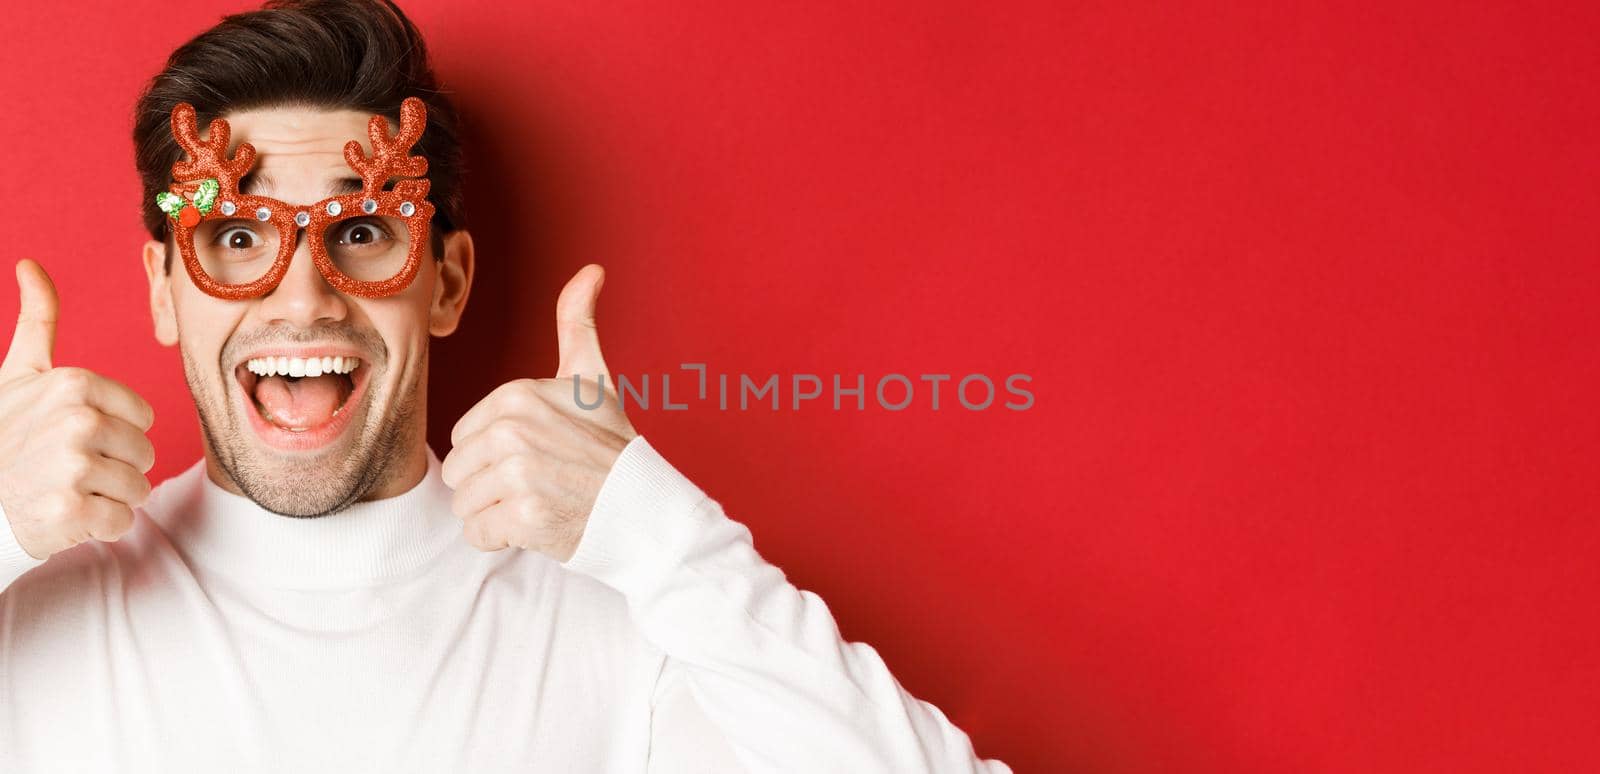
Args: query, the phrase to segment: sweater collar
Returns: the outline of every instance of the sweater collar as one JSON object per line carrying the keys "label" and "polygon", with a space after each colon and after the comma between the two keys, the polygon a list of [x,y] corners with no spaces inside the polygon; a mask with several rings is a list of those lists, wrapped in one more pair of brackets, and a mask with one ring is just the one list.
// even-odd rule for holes
{"label": "sweater collar", "polygon": [[272,513],[246,497],[225,490],[207,477],[204,458],[154,491],[144,509],[160,525],[189,561],[246,583],[293,589],[321,589],[372,585],[409,575],[430,562],[461,536],[461,525],[451,512],[451,490],[442,481],[440,460],[429,448],[427,473],[417,485],[395,497],[356,503],[339,512],[316,518],[293,518]]}

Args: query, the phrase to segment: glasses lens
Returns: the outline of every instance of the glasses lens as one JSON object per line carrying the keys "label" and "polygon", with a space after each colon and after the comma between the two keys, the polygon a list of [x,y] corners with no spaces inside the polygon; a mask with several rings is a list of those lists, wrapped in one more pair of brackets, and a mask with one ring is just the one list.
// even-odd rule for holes
{"label": "glasses lens", "polygon": [[279,249],[279,233],[270,222],[236,218],[206,220],[196,226],[192,236],[196,256],[205,272],[218,283],[229,285],[248,284],[267,274],[273,265]]}
{"label": "glasses lens", "polygon": [[387,280],[400,273],[404,266],[411,246],[410,235],[402,219],[384,216],[361,216],[338,221],[329,225],[324,234],[325,249],[337,269],[351,279],[364,282],[377,282]]}

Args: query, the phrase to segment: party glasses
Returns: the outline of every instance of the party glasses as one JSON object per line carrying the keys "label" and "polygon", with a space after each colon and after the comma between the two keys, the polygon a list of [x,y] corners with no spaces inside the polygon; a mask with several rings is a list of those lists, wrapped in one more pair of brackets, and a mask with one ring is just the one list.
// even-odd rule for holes
{"label": "party glasses", "polygon": [[205,293],[221,299],[240,300],[266,295],[279,284],[287,270],[303,229],[314,264],[329,284],[343,292],[372,299],[402,292],[415,278],[435,210],[428,200],[427,159],[409,154],[424,129],[427,111],[422,100],[411,96],[402,102],[399,132],[391,139],[384,116],[372,115],[368,127],[372,156],[367,157],[354,139],[343,147],[347,165],[362,178],[361,192],[327,198],[306,207],[267,197],[241,194],[237,186],[255,161],[255,148],[242,142],[231,159],[227,156],[230,128],[221,117],[211,121],[205,141],[199,138],[195,109],[186,102],[174,107],[171,120],[174,137],[189,157],[172,165],[173,186],[156,196],[156,205],[172,219],[176,244],[192,281]]}

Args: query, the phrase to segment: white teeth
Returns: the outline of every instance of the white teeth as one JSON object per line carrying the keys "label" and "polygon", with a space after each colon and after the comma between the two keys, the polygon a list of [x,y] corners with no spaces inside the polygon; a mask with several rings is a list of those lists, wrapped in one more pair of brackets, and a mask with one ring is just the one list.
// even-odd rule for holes
{"label": "white teeth", "polygon": [[280,356],[253,358],[246,360],[246,369],[259,377],[280,376],[303,377],[313,377],[325,374],[349,374],[360,366],[360,358],[335,356],[304,358]]}

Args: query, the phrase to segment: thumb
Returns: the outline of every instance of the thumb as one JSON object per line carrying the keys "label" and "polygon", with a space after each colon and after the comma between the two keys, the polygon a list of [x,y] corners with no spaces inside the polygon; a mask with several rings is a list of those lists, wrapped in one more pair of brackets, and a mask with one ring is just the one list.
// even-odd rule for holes
{"label": "thumb", "polygon": [[585,379],[595,378],[608,372],[601,352],[595,320],[596,303],[604,278],[604,269],[597,264],[590,264],[583,267],[564,287],[557,301],[556,315],[559,355],[557,378],[569,377],[575,374]]}
{"label": "thumb", "polygon": [[55,287],[43,267],[33,260],[23,259],[16,264],[16,274],[20,295],[20,310],[11,346],[0,368],[0,381],[9,380],[21,375],[46,371],[52,367],[52,355],[59,306]]}

